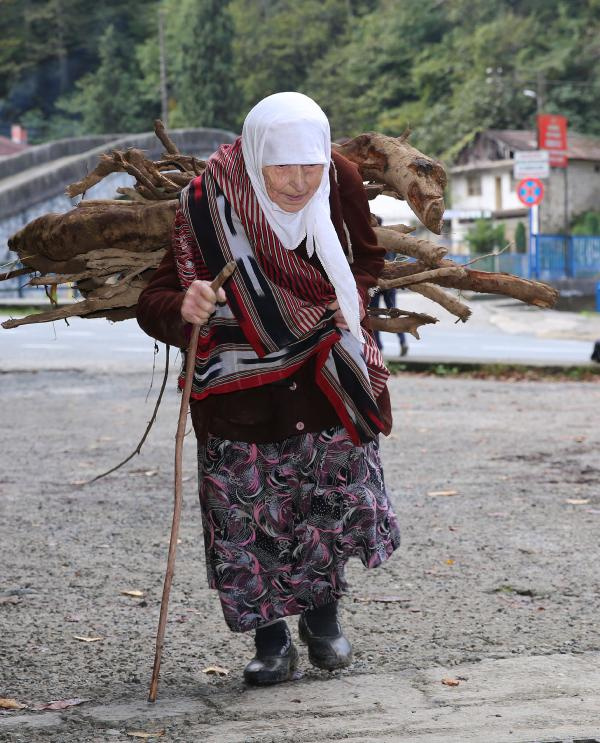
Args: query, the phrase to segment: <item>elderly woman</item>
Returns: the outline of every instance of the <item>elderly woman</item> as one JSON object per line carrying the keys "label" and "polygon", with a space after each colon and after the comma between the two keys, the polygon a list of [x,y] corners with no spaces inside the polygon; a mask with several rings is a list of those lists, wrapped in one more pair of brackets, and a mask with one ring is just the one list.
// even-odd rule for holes
{"label": "elderly woman", "polygon": [[[329,123],[317,103],[296,92],[268,96],[249,112],[237,142],[222,146],[208,161],[205,173],[184,189],[175,222],[172,245],[138,303],[138,322],[149,336],[186,349],[193,324],[201,324],[190,407],[198,446],[199,488],[209,586],[218,591],[227,626],[234,631],[255,630],[256,655],[243,671],[248,684],[272,684],[291,678],[299,657],[284,617],[299,614],[299,633],[313,665],[330,671],[350,664],[353,652],[337,618],[337,602],[345,592],[344,565],[351,556],[358,556],[369,569],[384,562],[399,544],[399,528],[386,494],[378,448],[378,433],[390,433],[391,418],[384,363],[364,320],[368,293],[382,267],[384,251],[377,247],[364,188],[356,167],[331,149]],[[232,259],[238,270],[216,295],[210,287],[210,280]]]}

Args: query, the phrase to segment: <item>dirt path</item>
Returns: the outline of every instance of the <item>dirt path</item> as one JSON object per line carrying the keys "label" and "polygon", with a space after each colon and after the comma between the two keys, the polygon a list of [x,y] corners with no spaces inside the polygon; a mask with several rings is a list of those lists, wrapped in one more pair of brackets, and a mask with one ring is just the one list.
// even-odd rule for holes
{"label": "dirt path", "polygon": [[[185,504],[159,697],[187,701],[150,725],[140,710],[147,695],[171,518],[173,444],[179,398],[170,388],[142,455],[114,475],[82,490],[73,484],[106,469],[134,447],[150,416],[156,385],[147,404],[145,375],[56,372],[0,374],[0,476],[1,644],[0,697],[13,697],[28,706],[78,696],[92,701],[63,713],[0,713],[0,740],[92,743],[127,739],[126,730],[164,728],[167,741],[312,741],[299,724],[290,732],[267,708],[297,706],[309,719],[322,714],[338,732],[322,739],[362,739],[346,718],[344,703],[331,707],[333,697],[354,692],[353,706],[391,702],[396,694],[384,679],[402,679],[426,669],[509,659],[598,651],[600,486],[600,384],[506,382],[402,376],[392,380],[396,432],[382,443],[388,486],[403,528],[403,547],[387,565],[368,574],[358,562],[348,569],[352,591],[344,601],[343,620],[355,647],[356,660],[349,670],[331,678],[302,662],[302,678],[276,692],[252,691],[252,707],[235,707],[244,692],[240,671],[252,652],[252,637],[228,633],[215,596],[205,585],[199,509],[196,501],[194,443],[189,437],[185,457]],[[231,669],[222,679],[201,672],[211,664]],[[255,736],[236,720],[263,720]],[[143,599],[122,594],[127,590],[143,591]],[[113,712],[86,714],[92,706]],[[103,638],[85,643],[74,636]],[[390,740],[447,740],[401,737]],[[429,495],[441,491],[456,491],[456,495]]]}

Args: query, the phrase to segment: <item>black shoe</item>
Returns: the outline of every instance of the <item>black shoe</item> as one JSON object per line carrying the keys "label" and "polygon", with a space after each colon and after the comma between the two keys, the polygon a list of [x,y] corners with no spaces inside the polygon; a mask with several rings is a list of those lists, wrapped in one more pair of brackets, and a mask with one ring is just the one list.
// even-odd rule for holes
{"label": "black shoe", "polygon": [[[336,618],[332,630],[330,626],[327,632],[322,634],[313,621],[314,629],[309,626],[310,619],[310,611],[300,616],[298,627],[300,639],[303,643],[307,644],[310,663],[318,668],[331,671],[349,666],[352,661],[352,646],[343,633],[339,623]],[[308,613],[308,622],[306,615]]]}
{"label": "black shoe", "polygon": [[257,630],[255,638],[256,655],[247,665],[244,670],[244,677],[247,683],[254,685],[270,685],[290,680],[298,664],[298,653],[292,641],[286,622],[282,621]]}

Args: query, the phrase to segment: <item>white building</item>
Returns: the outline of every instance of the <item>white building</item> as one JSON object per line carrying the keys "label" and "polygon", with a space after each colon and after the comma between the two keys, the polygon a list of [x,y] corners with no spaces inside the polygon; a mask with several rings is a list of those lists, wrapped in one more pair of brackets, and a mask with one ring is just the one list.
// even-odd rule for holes
{"label": "white building", "polygon": [[[516,226],[521,220],[528,229],[529,210],[521,204],[516,193],[517,182],[513,177],[513,160],[515,151],[528,151],[537,149],[536,133],[532,131],[512,130],[487,130],[476,135],[473,140],[460,151],[450,172],[451,194],[451,206],[446,215],[451,222],[452,245],[455,252],[466,248],[464,236],[477,217],[491,217],[495,222],[504,222],[507,239],[512,240]],[[540,232],[550,234],[565,231],[573,218],[588,210],[600,211],[600,138],[570,133],[568,137],[568,168],[551,168],[550,178],[544,180],[545,195],[539,210]]]}

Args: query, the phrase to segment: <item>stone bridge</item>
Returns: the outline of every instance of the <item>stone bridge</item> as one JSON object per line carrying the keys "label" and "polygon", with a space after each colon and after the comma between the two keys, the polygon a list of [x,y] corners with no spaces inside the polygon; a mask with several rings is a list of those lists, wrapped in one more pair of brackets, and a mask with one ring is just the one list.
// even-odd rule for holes
{"label": "stone bridge", "polygon": [[[0,272],[16,267],[10,264],[17,257],[8,249],[7,242],[9,237],[36,217],[49,212],[59,213],[68,211],[78,203],[80,196],[72,199],[65,195],[65,189],[70,183],[80,180],[95,167],[101,154],[115,149],[138,148],[144,150],[153,159],[157,159],[164,149],[153,132],[128,135],[96,135],[60,140],[32,147],[19,154],[0,159]],[[236,133],[218,129],[198,128],[174,130],[168,133],[182,152],[205,159],[223,143],[235,141]],[[86,198],[114,198],[117,186],[131,186],[134,180],[130,175],[120,173],[111,175],[86,192]],[[23,278],[0,283],[0,298],[12,298],[31,292],[39,293],[39,288],[23,289]]]}

